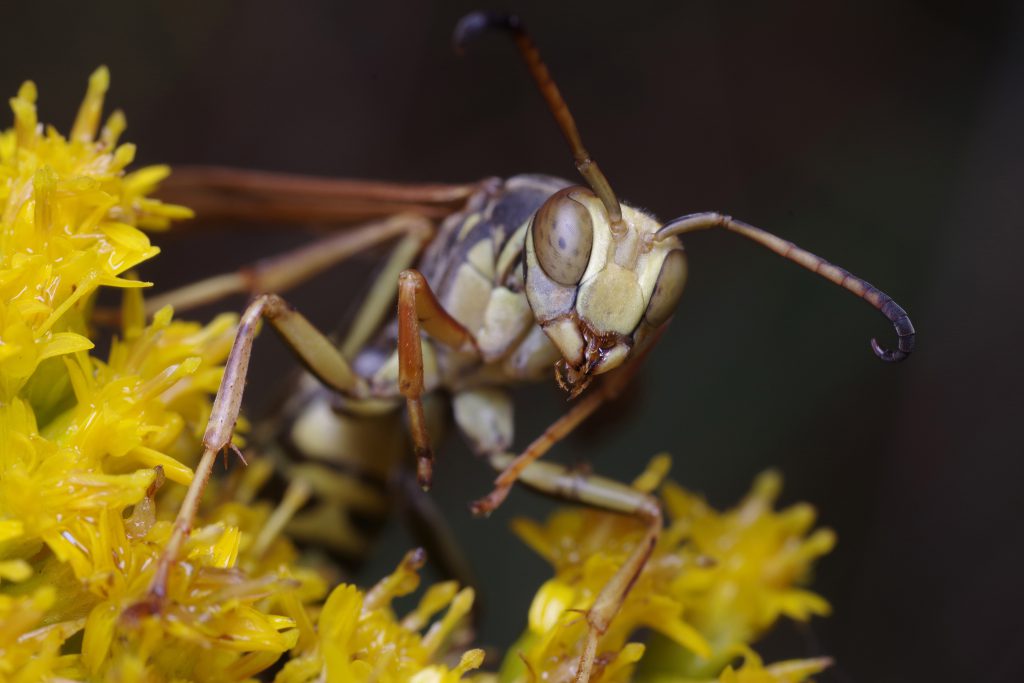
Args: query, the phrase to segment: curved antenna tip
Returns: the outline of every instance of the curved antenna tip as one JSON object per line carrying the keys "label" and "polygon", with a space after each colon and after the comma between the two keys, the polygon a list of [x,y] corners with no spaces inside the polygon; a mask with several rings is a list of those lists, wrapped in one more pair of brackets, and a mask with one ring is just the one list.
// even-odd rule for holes
{"label": "curved antenna tip", "polygon": [[901,349],[893,350],[882,347],[875,338],[871,338],[870,343],[872,350],[878,358],[884,362],[898,362],[902,361],[910,355],[910,350],[905,351]]}
{"label": "curved antenna tip", "polygon": [[453,32],[453,47],[456,53],[460,55],[464,54],[466,44],[487,30],[497,28],[515,32],[522,31],[522,23],[518,15],[492,10],[479,10],[465,15],[458,21]]}
{"label": "curved antenna tip", "polygon": [[876,356],[884,362],[900,362],[909,356],[915,347],[916,331],[905,310],[886,296],[887,301],[879,309],[893,325],[898,338],[898,344],[895,350],[883,348],[875,338],[871,339],[871,347]]}

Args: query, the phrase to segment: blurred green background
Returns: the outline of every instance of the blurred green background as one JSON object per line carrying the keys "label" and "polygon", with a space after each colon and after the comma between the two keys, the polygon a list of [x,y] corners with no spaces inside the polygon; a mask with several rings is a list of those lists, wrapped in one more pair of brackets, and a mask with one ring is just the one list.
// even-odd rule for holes
{"label": "blurred green background", "polygon": [[[508,1],[531,29],[578,120],[585,140],[621,197],[665,217],[718,208],[794,241],[879,285],[908,309],[919,331],[918,352],[902,366],[882,365],[867,348],[869,336],[892,344],[891,328],[864,303],[732,235],[698,234],[687,241],[692,275],[678,314],[635,389],[552,455],[566,462],[588,460],[598,472],[630,479],[656,451],[674,454],[673,478],[722,507],[736,502],[758,471],[777,466],[786,475],[785,501],[810,500],[839,535],[839,547],[821,563],[812,587],[832,601],[836,613],[807,627],[785,626],[764,645],[769,658],[830,654],[839,661],[827,681],[1022,680],[1024,592],[1021,575],[1024,367],[1016,348],[1024,331],[1024,133],[1024,13],[1018,3],[892,1],[796,2],[549,3]],[[480,42],[464,60],[452,55],[449,36],[456,19],[478,3],[208,1],[204,2],[24,3],[6,5],[0,53],[0,90],[12,96],[24,78],[40,86],[40,119],[68,129],[90,72],[102,62],[113,70],[110,105],[125,109],[141,163],[210,163],[315,174],[401,180],[460,181],[532,171],[573,177],[571,158],[511,46],[498,37]],[[488,489],[491,473],[453,437],[441,453],[435,492],[483,578],[487,611],[483,640],[505,646],[524,625],[527,605],[549,568],[506,532],[513,515],[542,515],[551,504],[521,490],[489,522],[471,519],[465,504]],[[216,228],[155,237],[166,252],[142,272],[161,289],[231,268],[308,239],[299,229],[249,232]],[[334,330],[358,298],[378,255],[369,255],[299,290],[294,299],[320,326]],[[256,415],[294,365],[275,338],[262,336],[248,402]],[[566,407],[554,385],[519,390],[518,435],[524,444]],[[394,564],[411,541],[393,524],[367,571],[367,580]]]}

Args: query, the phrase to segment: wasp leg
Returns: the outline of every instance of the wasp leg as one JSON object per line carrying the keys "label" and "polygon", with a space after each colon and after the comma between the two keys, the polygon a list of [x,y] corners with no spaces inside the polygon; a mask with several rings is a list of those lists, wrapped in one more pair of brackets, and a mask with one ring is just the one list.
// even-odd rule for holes
{"label": "wasp leg", "polygon": [[377,275],[374,282],[364,298],[340,346],[342,354],[347,358],[353,358],[366,345],[381,326],[387,316],[394,314],[398,280],[401,272],[412,265],[433,234],[432,230],[429,234],[411,233],[397,244],[388,260]]}
{"label": "wasp leg", "polygon": [[455,184],[397,183],[317,177],[219,167],[177,167],[168,178],[162,181],[158,194],[161,199],[191,207],[204,220],[257,222],[350,224],[408,212],[435,219],[443,218],[461,208],[465,201],[486,182]]}
{"label": "wasp leg", "polygon": [[256,298],[244,312],[231,350],[225,365],[223,377],[214,402],[203,441],[204,451],[196,467],[194,476],[177,515],[171,536],[164,552],[158,561],[149,591],[150,608],[158,608],[164,597],[171,565],[175,562],[196,518],[201,498],[218,454],[231,445],[231,438],[238,417],[253,343],[260,319],[265,318],[282,337],[312,374],[327,386],[347,395],[365,397],[369,394],[366,382],[353,371],[349,364],[327,337],[277,295],[269,294]]}
{"label": "wasp leg", "polygon": [[[588,630],[579,664],[576,680],[581,683],[589,680],[596,654],[598,639],[605,633],[651,553],[660,533],[662,522],[661,509],[656,499],[642,491],[613,480],[585,473],[554,463],[524,461],[523,456],[515,457],[504,452],[513,441],[512,401],[505,392],[492,388],[481,388],[461,392],[454,397],[455,420],[475,450],[486,455],[491,465],[507,474],[513,471],[524,484],[541,492],[566,501],[580,503],[603,510],[637,516],[646,523],[648,528],[644,537],[617,572],[601,591],[586,615]],[[603,383],[601,392],[586,397],[597,405],[618,393],[636,370],[624,367],[618,376],[612,375],[615,385],[607,381]],[[582,420],[593,409],[582,408],[577,421]]]}
{"label": "wasp leg", "polygon": [[479,353],[475,339],[471,333],[441,306],[423,275],[414,269],[407,269],[399,275],[398,318],[399,391],[406,399],[411,433],[417,460],[417,474],[419,483],[425,490],[429,489],[432,477],[433,456],[423,412],[422,397],[424,391],[423,364],[420,329],[421,323],[425,332],[438,341],[453,348]]}
{"label": "wasp leg", "polygon": [[396,237],[405,235],[398,252],[404,255],[411,251],[414,256],[431,238],[433,231],[432,223],[421,215],[403,214],[364,225],[351,231],[329,236],[280,255],[262,260],[234,272],[217,275],[153,297],[146,301],[147,312],[151,314],[167,305],[173,306],[176,311],[186,310],[214,302],[234,294],[260,294],[268,292],[283,292],[342,262],[352,256]]}
{"label": "wasp leg", "polygon": [[504,501],[516,480],[521,477],[527,468],[567,435],[606,402],[615,398],[635,375],[650,346],[649,344],[641,353],[613,372],[594,389],[589,392],[566,413],[552,424],[519,455],[507,463],[495,481],[495,488],[486,496],[472,503],[470,508],[475,514],[484,516],[490,514]]}
{"label": "wasp leg", "polygon": [[[577,471],[556,463],[536,462],[523,468],[519,475],[521,482],[541,492],[569,502],[575,502],[603,510],[636,516],[647,525],[646,533],[608,583],[603,587],[586,614],[588,628],[575,679],[577,683],[589,681],[596,657],[598,640],[606,632],[653,551],[662,528],[662,513],[657,498],[618,481]],[[498,468],[507,468],[515,461],[511,455],[501,454],[490,457],[492,465]]]}

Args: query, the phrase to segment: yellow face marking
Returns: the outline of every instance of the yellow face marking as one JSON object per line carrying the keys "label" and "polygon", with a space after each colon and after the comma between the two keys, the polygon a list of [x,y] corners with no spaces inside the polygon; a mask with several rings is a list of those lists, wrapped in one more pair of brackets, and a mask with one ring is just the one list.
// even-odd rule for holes
{"label": "yellow face marking", "polygon": [[[634,334],[647,335],[652,325],[641,326],[641,322],[655,291],[659,275],[669,253],[682,250],[678,240],[654,240],[661,226],[655,218],[637,209],[623,205],[618,234],[613,234],[612,225],[600,200],[582,188],[568,195],[586,212],[592,235],[590,257],[577,286],[561,284],[551,277],[552,265],[544,269],[539,262],[535,240],[546,236],[531,228],[525,235],[525,291],[530,305],[543,330],[563,358],[556,364],[560,384],[575,395],[589,383],[591,377],[619,366],[627,359],[635,346]],[[555,195],[550,201],[557,201],[562,195]],[[535,227],[540,212],[533,218]]]}
{"label": "yellow face marking", "polygon": [[559,350],[564,358],[573,365],[579,365],[583,360],[584,340],[575,322],[567,318],[563,318],[554,321],[544,326],[544,331]]}
{"label": "yellow face marking", "polygon": [[635,273],[610,262],[596,275],[581,286],[576,307],[580,316],[599,332],[613,332],[624,335],[630,334],[639,322],[645,308],[643,295]]}
{"label": "yellow face marking", "polygon": [[[576,307],[576,312],[596,330],[629,335],[639,322],[650,300],[665,258],[671,249],[677,247],[676,243],[655,243],[648,249],[640,249],[641,245],[649,242],[646,237],[654,233],[661,227],[654,218],[629,206],[623,206],[623,221],[628,227],[628,233],[620,240],[614,240],[611,235],[611,229],[602,204],[596,198],[582,197],[581,201],[588,207],[594,227],[594,244],[591,259],[581,282]],[[620,261],[625,261],[629,267],[621,266]]]}

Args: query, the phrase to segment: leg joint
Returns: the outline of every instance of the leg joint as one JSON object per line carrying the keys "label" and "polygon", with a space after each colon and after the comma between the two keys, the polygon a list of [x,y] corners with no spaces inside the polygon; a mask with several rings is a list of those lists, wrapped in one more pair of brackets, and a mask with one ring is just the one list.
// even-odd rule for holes
{"label": "leg joint", "polygon": [[661,524],[663,516],[663,512],[661,503],[656,497],[649,495],[645,495],[643,500],[637,509],[637,515],[645,521],[654,524]]}
{"label": "leg joint", "polygon": [[264,294],[262,297],[264,301],[264,316],[270,320],[277,319],[294,311],[294,307],[278,295],[274,294]]}

